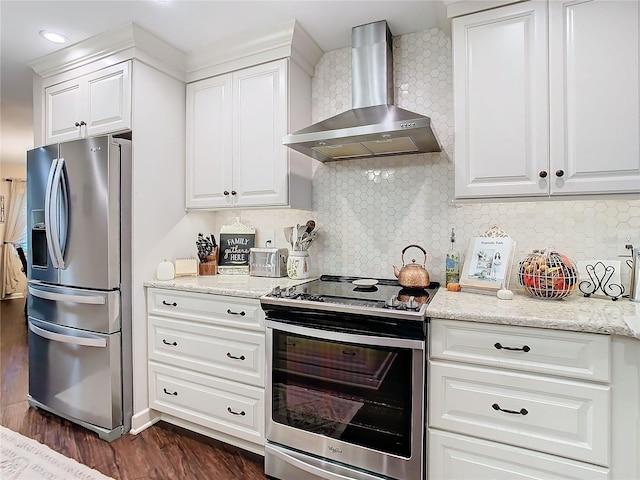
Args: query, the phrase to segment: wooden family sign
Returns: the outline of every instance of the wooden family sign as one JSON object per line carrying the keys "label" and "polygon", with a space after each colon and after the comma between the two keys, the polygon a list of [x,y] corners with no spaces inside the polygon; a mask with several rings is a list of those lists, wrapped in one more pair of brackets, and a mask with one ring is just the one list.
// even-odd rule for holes
{"label": "wooden family sign", "polygon": [[238,217],[234,225],[222,226],[220,231],[218,271],[222,274],[249,274],[249,263],[250,249],[255,246],[255,228],[251,226],[243,225]]}
{"label": "wooden family sign", "polygon": [[219,266],[248,266],[250,249],[255,246],[255,233],[250,234],[220,233],[220,243]]}

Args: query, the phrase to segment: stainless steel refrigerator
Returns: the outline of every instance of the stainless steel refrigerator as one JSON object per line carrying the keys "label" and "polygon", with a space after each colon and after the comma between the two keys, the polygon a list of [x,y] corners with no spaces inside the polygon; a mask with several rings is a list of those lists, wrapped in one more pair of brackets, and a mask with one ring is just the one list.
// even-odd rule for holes
{"label": "stainless steel refrigerator", "polygon": [[56,414],[96,432],[103,440],[112,441],[130,430],[132,410],[131,279],[131,141],[110,136],[100,136],[41,147],[27,152],[28,298],[29,404]]}

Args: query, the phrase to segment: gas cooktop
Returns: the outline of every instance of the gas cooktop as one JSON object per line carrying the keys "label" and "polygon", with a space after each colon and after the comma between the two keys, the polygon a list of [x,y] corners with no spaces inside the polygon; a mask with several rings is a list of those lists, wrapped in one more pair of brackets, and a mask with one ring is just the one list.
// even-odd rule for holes
{"label": "gas cooktop", "polygon": [[268,294],[260,298],[263,305],[288,307],[303,309],[334,311],[355,314],[409,318],[423,320],[426,316],[426,308],[430,300],[436,292],[440,284],[432,282],[428,289],[407,289],[400,286],[395,279],[366,279],[358,277],[322,275],[319,279],[285,289],[278,287]]}

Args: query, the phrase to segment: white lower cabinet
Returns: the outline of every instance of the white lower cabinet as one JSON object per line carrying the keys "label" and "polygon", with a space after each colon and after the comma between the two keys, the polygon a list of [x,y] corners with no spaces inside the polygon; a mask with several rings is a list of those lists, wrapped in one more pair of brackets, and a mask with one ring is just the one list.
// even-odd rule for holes
{"label": "white lower cabinet", "polygon": [[429,451],[428,460],[430,480],[443,479],[477,479],[510,480],[521,479],[534,480],[568,479],[577,480],[601,480],[610,478],[608,469],[601,467],[521,448],[514,447],[494,442],[433,429],[429,431]]}
{"label": "white lower cabinet", "polygon": [[433,319],[430,334],[428,425],[429,479],[505,479],[517,478],[564,479],[609,478],[611,463],[611,426],[610,337],[603,335]]}
{"label": "white lower cabinet", "polygon": [[262,324],[263,314],[258,300],[154,288],[149,288],[147,292],[148,312],[148,355],[150,408],[160,413],[161,419],[257,453],[263,453],[265,440],[264,428],[265,392],[265,336]]}
{"label": "white lower cabinet", "polygon": [[152,408],[175,416],[222,433],[257,444],[264,444],[264,389],[245,385],[210,375],[196,373],[154,362],[149,363],[150,386],[150,401]]}
{"label": "white lower cabinet", "polygon": [[456,432],[605,466],[609,464],[609,386],[597,385],[507,371],[499,371],[467,365],[452,365],[445,362],[431,361],[432,388],[430,399],[430,423],[432,427]]}

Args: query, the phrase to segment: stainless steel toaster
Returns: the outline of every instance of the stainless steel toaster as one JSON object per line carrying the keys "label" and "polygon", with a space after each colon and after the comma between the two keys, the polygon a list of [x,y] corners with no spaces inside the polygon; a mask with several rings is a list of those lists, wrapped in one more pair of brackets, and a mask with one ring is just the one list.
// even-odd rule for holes
{"label": "stainless steel toaster", "polygon": [[282,277],[287,276],[287,270],[288,248],[251,248],[249,259],[249,272],[251,276],[268,277]]}

